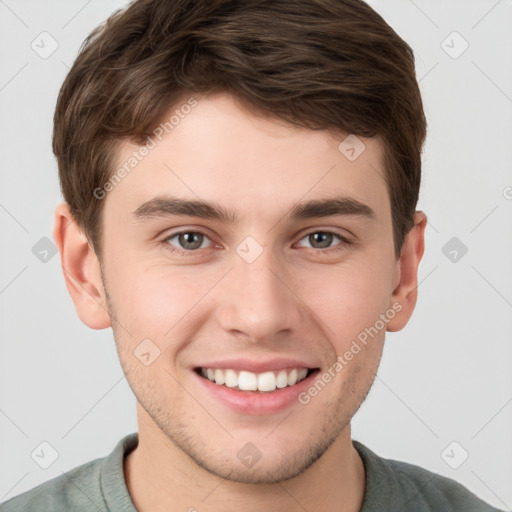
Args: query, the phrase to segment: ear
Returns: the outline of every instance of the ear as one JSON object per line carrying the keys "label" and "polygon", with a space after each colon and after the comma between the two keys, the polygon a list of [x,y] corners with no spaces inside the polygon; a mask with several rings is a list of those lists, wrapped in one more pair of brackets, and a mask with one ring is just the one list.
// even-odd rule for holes
{"label": "ear", "polygon": [[61,203],[56,208],[54,214],[54,221],[53,236],[59,251],[65,282],[74,304],[79,317],[84,324],[93,329],[101,329],[109,327],[111,324],[101,277],[99,261],[94,251],[71,214],[67,203]]}
{"label": "ear", "polygon": [[[424,253],[424,233],[427,222],[427,217],[423,212],[417,211],[414,216],[414,225],[406,236],[399,260],[396,265],[394,276],[394,287],[391,298],[390,307],[395,304],[394,310],[398,312],[395,317],[388,322],[386,330],[392,332],[403,329],[411,317],[417,301],[418,273],[419,264]],[[397,305],[401,305],[401,310]]]}

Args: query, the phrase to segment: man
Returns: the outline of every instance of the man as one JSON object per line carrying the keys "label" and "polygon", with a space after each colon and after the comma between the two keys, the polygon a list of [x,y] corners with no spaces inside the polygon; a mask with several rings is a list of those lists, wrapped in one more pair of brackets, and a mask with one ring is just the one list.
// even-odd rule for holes
{"label": "man", "polygon": [[56,208],[54,232],[66,283],[81,321],[93,329],[112,327],[122,367],[137,399],[138,433],[123,438],[108,457],[90,462],[6,502],[1,511],[228,511],[232,510],[333,511],[495,511],[461,485],[412,465],[384,459],[351,438],[350,422],[371,388],[382,354],[385,332],[402,330],[413,313],[417,296],[417,272],[424,250],[425,213],[415,210],[420,186],[421,154],[426,125],[410,47],[367,5],[359,0],[242,1],[140,0],[116,13],[90,36],[61,88],[56,111],[53,143],[65,202]]}

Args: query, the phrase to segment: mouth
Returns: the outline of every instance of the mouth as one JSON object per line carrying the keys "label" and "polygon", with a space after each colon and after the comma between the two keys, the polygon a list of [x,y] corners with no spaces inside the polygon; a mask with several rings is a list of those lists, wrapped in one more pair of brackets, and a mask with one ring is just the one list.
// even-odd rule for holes
{"label": "mouth", "polygon": [[301,382],[307,379],[314,373],[318,372],[320,368],[293,367],[259,373],[249,371],[226,368],[198,367],[194,370],[199,376],[219,386],[231,389],[235,391],[257,394],[262,394],[277,393],[281,390],[295,387]]}
{"label": "mouth", "polygon": [[320,373],[320,367],[312,364],[308,364],[305,359],[275,356],[271,359],[263,359],[255,354],[252,358],[248,356],[210,361],[204,361],[191,368],[197,384],[197,392],[204,395],[204,403],[218,404],[224,413],[228,411],[238,414],[253,416],[271,415],[283,413],[291,407],[304,407],[298,397],[310,387]]}

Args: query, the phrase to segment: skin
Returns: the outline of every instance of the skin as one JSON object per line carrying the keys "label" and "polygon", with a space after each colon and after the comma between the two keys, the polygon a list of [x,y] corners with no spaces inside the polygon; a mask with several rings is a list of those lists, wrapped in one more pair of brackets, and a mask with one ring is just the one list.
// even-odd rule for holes
{"label": "skin", "polygon": [[[128,489],[139,511],[214,510],[359,511],[362,504],[366,482],[363,464],[351,442],[350,422],[373,383],[383,348],[385,331],[398,331],[406,325],[416,304],[418,267],[424,251],[425,214],[418,211],[399,258],[394,256],[390,202],[384,178],[380,139],[362,139],[367,149],[354,161],[349,161],[337,148],[346,135],[300,128],[250,110],[226,94],[196,96],[198,104],[103,200],[103,250],[101,263],[64,203],[56,207],[54,236],[60,252],[66,283],[81,321],[93,329],[112,327],[121,364],[136,398],[140,445],[125,459],[124,469]],[[307,406],[297,402],[275,414],[241,414],[207,394],[191,367],[214,358],[238,357],[259,360],[275,357],[298,357],[325,372],[349,347],[358,334],[374,324],[395,302],[402,308]],[[136,221],[130,216],[141,204],[163,193],[185,198],[212,201],[238,213],[238,224],[178,215]],[[284,216],[298,202],[329,197],[339,193],[357,199],[375,211],[375,219],[347,215],[291,221]],[[187,257],[167,250],[165,245],[184,250],[176,231],[205,232],[201,247]],[[255,238],[264,252],[250,265],[235,250],[248,235]],[[161,354],[147,367],[132,354],[141,341],[150,338]],[[251,469],[242,464],[236,454],[247,441],[257,446],[263,456]],[[332,231],[354,242],[348,245],[334,236],[328,248],[340,247],[340,251],[329,253],[307,234]],[[119,147],[117,162],[120,167],[138,147],[125,141]]]}

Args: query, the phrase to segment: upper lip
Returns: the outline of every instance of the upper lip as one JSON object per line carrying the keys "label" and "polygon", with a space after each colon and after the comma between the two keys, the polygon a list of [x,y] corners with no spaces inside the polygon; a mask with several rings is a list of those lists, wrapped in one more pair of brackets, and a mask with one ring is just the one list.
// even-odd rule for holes
{"label": "upper lip", "polygon": [[239,358],[235,359],[227,359],[204,362],[204,363],[195,366],[195,368],[229,369],[241,371],[249,371],[253,373],[261,373],[269,371],[277,371],[289,368],[306,368],[310,369],[319,367],[318,366],[295,358],[278,358],[262,360],[243,358]]}

